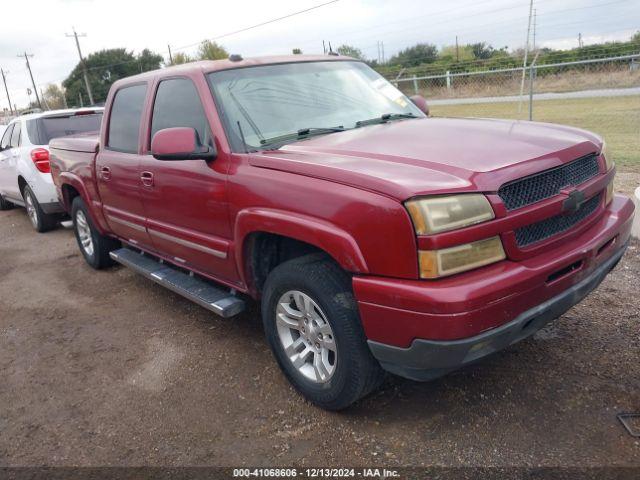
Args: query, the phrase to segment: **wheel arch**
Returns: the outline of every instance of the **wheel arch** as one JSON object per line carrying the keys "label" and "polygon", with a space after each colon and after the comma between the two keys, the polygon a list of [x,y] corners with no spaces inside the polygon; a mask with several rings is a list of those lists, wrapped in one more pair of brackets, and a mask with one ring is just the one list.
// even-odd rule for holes
{"label": "wheel arch", "polygon": [[297,214],[273,209],[257,209],[246,209],[237,215],[235,227],[235,254],[238,271],[252,296],[259,297],[263,283],[268,272],[284,261],[311,253],[323,253],[332,259],[344,270],[351,273],[368,273],[368,267],[360,249],[354,238],[346,231],[324,220],[301,214]]}

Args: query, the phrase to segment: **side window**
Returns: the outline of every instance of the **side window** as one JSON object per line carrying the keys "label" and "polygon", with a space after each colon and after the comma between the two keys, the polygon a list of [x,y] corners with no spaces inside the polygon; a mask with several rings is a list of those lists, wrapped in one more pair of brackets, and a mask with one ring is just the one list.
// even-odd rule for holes
{"label": "side window", "polygon": [[116,93],[111,110],[108,133],[108,143],[107,147],[112,150],[128,153],[137,153],[138,151],[140,124],[146,93],[147,85],[134,85],[136,86],[126,87],[121,89]]}
{"label": "side window", "polygon": [[4,133],[0,142],[0,149],[3,150],[7,149],[9,147],[13,129],[14,124],[10,124],[7,128]]}
{"label": "side window", "polygon": [[191,80],[181,78],[165,80],[159,84],[156,95],[154,104],[151,128],[151,138],[160,130],[175,127],[190,127],[196,130],[202,143],[207,144],[211,138],[208,122],[197,91]]}
{"label": "side window", "polygon": [[14,124],[14,128],[12,134],[10,144],[11,148],[16,148],[20,146],[21,132],[21,126],[19,122],[18,122]]}

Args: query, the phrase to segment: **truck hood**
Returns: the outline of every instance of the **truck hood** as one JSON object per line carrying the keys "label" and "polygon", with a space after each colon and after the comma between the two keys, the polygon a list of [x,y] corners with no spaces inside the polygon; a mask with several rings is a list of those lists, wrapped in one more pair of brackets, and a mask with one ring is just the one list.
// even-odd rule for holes
{"label": "truck hood", "polygon": [[254,154],[249,161],[253,166],[289,172],[328,180],[376,192],[402,200],[418,195],[465,191],[495,192],[503,183],[572,161],[584,155],[600,151],[602,140],[590,132],[570,127],[533,122],[481,119],[424,118],[392,122],[317,137],[289,144],[278,150]]}

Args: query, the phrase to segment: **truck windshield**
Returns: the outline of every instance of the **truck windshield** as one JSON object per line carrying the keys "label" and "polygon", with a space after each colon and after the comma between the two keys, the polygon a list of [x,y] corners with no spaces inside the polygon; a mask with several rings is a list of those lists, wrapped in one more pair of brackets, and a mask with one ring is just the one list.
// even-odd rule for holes
{"label": "truck windshield", "polygon": [[221,113],[232,148],[237,152],[245,151],[245,147],[255,150],[270,148],[311,136],[297,134],[311,130],[315,134],[328,134],[365,125],[363,121],[382,117],[396,119],[425,116],[404,94],[361,61],[319,61],[269,65],[212,72],[208,77]]}
{"label": "truck windshield", "polygon": [[27,121],[27,130],[29,138],[32,144],[37,145],[48,145],[51,139],[81,133],[99,131],[100,129],[103,113],[100,111],[87,113],[43,117]]}

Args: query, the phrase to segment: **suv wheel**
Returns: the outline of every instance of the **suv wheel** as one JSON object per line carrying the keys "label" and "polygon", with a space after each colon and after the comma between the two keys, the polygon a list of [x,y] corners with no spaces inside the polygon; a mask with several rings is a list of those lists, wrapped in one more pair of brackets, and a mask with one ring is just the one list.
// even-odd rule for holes
{"label": "suv wheel", "polygon": [[121,246],[119,242],[109,237],[101,235],[94,226],[83,201],[80,197],[76,197],[73,201],[72,206],[72,218],[74,231],[79,248],[82,254],[89,265],[95,269],[101,269],[113,265],[113,261],[110,257],[109,253]]}
{"label": "suv wheel", "polygon": [[330,259],[323,255],[314,254],[288,261],[275,268],[268,277],[264,287],[262,302],[262,316],[268,342],[279,365],[290,382],[305,397],[322,408],[333,410],[343,409],[369,393],[380,384],[383,378],[383,371],[368,349],[353,295],[349,276]]}
{"label": "suv wheel", "polygon": [[11,202],[7,201],[1,194],[0,196],[0,211],[8,210],[13,208],[14,206]]}
{"label": "suv wheel", "polygon": [[37,232],[42,233],[51,230],[57,226],[58,218],[54,215],[46,215],[43,211],[37,200],[35,195],[29,186],[25,186],[23,192],[23,196],[28,216],[34,228]]}

